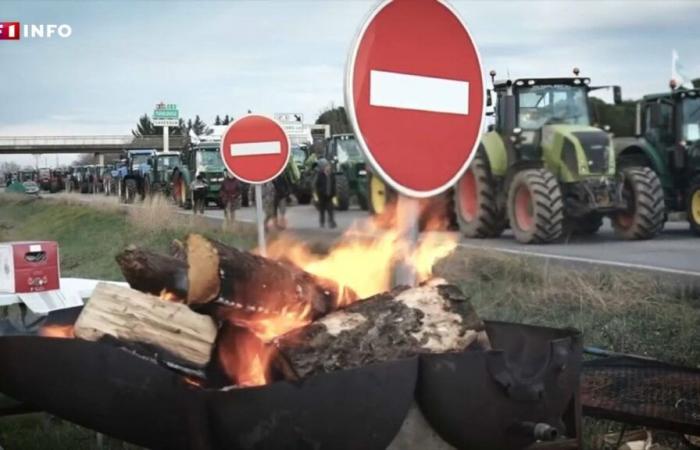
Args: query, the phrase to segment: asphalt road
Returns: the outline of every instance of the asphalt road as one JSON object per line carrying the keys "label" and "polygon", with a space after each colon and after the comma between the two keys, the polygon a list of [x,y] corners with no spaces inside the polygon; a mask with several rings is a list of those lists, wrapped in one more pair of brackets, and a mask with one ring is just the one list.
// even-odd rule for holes
{"label": "asphalt road", "polygon": [[[577,237],[569,241],[543,245],[523,245],[515,241],[508,230],[499,239],[468,239],[461,236],[460,245],[469,248],[488,248],[507,253],[540,257],[578,264],[590,264],[608,266],[612,268],[623,268],[649,270],[685,277],[700,277],[700,237],[695,237],[690,231],[686,222],[668,222],[662,234],[652,240],[644,241],[622,241],[616,237],[608,221],[596,235],[588,237]],[[299,231],[307,235],[316,231],[325,235],[341,233],[353,224],[368,217],[367,213],[356,208],[343,212],[336,212],[336,219],[338,226],[337,230],[321,229],[318,225],[318,214],[312,205],[288,207],[287,212],[288,230]],[[237,212],[237,220],[253,223],[255,219],[255,208],[243,208]],[[209,208],[205,214],[210,218],[223,219],[223,210]],[[72,197],[87,201],[95,199],[105,200],[105,196],[78,195],[73,193]],[[188,210],[182,214],[192,214]],[[47,193],[46,198],[53,197]]]}

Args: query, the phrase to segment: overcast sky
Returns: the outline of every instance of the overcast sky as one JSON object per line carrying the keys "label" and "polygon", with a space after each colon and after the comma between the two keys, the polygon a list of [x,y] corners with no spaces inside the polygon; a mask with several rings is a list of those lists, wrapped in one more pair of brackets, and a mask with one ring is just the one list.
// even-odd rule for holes
{"label": "overcast sky", "polygon": [[[151,112],[156,101],[177,103],[185,119],[198,114],[210,124],[216,114],[240,116],[249,109],[260,113],[301,112],[312,122],[320,110],[330,104],[343,105],[343,75],[349,46],[360,23],[375,1],[275,1],[201,2],[56,2],[2,1],[0,20],[42,24],[70,24],[73,35],[67,39],[23,39],[19,41],[0,41],[0,135],[128,134],[141,113]],[[621,84],[624,98],[635,98],[643,94],[666,89],[670,75],[671,49],[677,49],[686,73],[692,77],[700,76],[699,44],[700,2],[694,1],[531,1],[453,1],[479,47],[485,72],[493,68],[502,76],[568,76],[575,65],[596,84]],[[35,161],[31,156],[0,157],[0,161],[12,159],[25,164]]]}

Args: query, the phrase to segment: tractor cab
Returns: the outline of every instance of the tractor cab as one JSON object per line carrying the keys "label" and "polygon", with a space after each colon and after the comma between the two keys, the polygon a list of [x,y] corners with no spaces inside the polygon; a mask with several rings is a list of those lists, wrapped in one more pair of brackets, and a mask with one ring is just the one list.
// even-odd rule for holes
{"label": "tractor cab", "polygon": [[[495,132],[506,137],[506,146],[508,157],[506,162],[509,167],[545,166],[566,183],[572,183],[589,176],[609,176],[614,174],[614,159],[611,136],[605,131],[592,125],[593,114],[589,106],[589,93],[592,89],[589,78],[572,77],[568,78],[531,78],[493,83],[497,97],[495,111]],[[614,87],[616,100],[620,98],[619,87]]]}

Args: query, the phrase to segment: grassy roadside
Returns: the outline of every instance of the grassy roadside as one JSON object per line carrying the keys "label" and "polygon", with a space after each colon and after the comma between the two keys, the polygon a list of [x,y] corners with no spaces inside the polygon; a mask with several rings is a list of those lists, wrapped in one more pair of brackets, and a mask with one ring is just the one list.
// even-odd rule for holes
{"label": "grassy roadside", "polygon": [[[481,316],[486,319],[513,321],[557,327],[571,326],[584,331],[585,345],[597,346],[616,351],[646,355],[700,368],[700,294],[686,291],[670,284],[656,281],[642,274],[602,270],[579,271],[555,265],[533,263],[532,259],[504,255],[493,252],[460,249],[436,266],[435,273],[460,286],[469,295]],[[57,240],[60,244],[63,275],[112,279],[121,278],[113,256],[130,243],[165,252],[171,240],[195,231],[239,247],[248,248],[254,244],[254,235],[247,231],[232,233],[211,228],[191,217],[176,216],[166,204],[156,202],[148,207],[127,213],[110,204],[78,204],[0,196],[0,240],[41,239]],[[94,433],[43,415],[33,415],[0,420],[0,444],[5,450],[26,449],[94,449]],[[613,423],[586,420],[587,436],[616,429]],[[121,444],[107,439],[105,448],[121,448]],[[675,439],[673,448],[684,448]]]}
{"label": "grassy roadside", "polygon": [[176,238],[181,239],[189,232],[196,232],[241,248],[253,247],[255,236],[245,229],[232,233],[212,228],[198,216],[179,217],[167,202],[156,200],[145,208],[135,208],[127,213],[114,204],[104,203],[87,206],[79,203],[0,195],[0,241],[23,240],[56,240],[59,244],[62,276],[74,276],[112,280],[123,279],[113,258],[120,250],[132,244],[163,252],[167,250],[171,241]]}
{"label": "grassy roadside", "polygon": [[[83,203],[10,196],[0,194],[0,241],[31,240],[56,240],[59,244],[62,276],[122,280],[121,274],[113,257],[126,246],[133,244],[166,253],[170,243],[174,238],[182,239],[188,232],[196,232],[241,248],[251,248],[256,238],[246,228],[229,233],[213,228],[200,218],[175,216],[176,212],[165,202],[156,200],[146,208],[125,212],[115,205],[103,203],[87,206]],[[0,418],[0,450],[88,450],[97,448],[96,433],[48,415],[38,414]],[[134,449],[138,447],[123,444],[119,441],[104,437],[102,449]]]}

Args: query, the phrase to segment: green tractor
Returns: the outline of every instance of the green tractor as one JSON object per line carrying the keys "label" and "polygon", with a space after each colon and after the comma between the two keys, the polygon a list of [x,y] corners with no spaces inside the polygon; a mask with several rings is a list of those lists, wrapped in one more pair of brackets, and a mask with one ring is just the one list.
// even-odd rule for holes
{"label": "green tractor", "polygon": [[353,196],[357,198],[357,203],[363,211],[369,208],[367,185],[367,172],[364,158],[354,134],[339,134],[332,136],[327,140],[324,153],[324,157],[333,165],[336,181],[336,194],[337,209],[343,211],[348,209]]}
{"label": "green tractor", "polygon": [[176,202],[183,208],[188,209],[192,207],[192,195],[190,186],[198,174],[203,174],[208,186],[206,203],[214,202],[221,207],[219,193],[226,169],[220,155],[219,140],[203,141],[185,150],[181,155],[182,164],[173,170],[172,175],[173,190]]}
{"label": "green tractor", "polygon": [[[531,78],[494,82],[495,103],[495,123],[483,137],[471,165],[455,187],[455,210],[461,229],[466,236],[482,238],[499,236],[508,224],[517,240],[523,243],[544,243],[556,240],[566,232],[592,234],[600,228],[604,216],[609,216],[617,234],[624,239],[650,239],[662,229],[664,220],[664,200],[659,177],[647,167],[631,165],[617,171],[611,133],[593,126],[588,96],[590,91],[598,88],[591,87],[589,78],[580,78],[576,69],[572,78]],[[614,86],[616,104],[621,101],[620,87]]]}
{"label": "green tractor", "polygon": [[635,166],[653,170],[660,178],[664,193],[667,210],[673,212],[685,212],[692,231],[700,236],[700,89],[676,89],[672,82],[671,92],[645,96],[637,105],[636,137],[625,137],[614,139],[618,162],[621,167]]}
{"label": "green tractor", "polygon": [[311,156],[312,150],[308,145],[293,145],[291,149],[291,173],[295,175],[292,179],[293,193],[299,204],[303,205],[311,203],[313,195],[313,183],[316,168],[315,164],[316,158]]}

